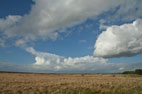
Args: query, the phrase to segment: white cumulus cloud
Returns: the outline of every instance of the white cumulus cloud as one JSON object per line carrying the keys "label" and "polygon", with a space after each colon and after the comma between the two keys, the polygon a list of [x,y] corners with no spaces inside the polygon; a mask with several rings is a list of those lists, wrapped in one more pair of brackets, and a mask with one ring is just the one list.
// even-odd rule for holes
{"label": "white cumulus cloud", "polygon": [[[89,18],[94,18],[99,15],[105,12],[122,5],[128,5],[125,3],[130,3],[125,1],[130,1],[128,0],[34,0],[35,4],[33,5],[31,10],[29,14],[25,14],[24,16],[7,16],[6,19],[0,19],[0,30],[3,31],[3,35],[5,35],[5,37],[12,38],[17,38],[16,45],[20,46],[19,45],[19,39],[20,41],[24,41],[23,43],[39,39],[43,39],[43,40],[47,39],[51,39],[55,40],[58,36],[58,32],[59,33],[61,29],[63,29],[67,27],[71,27],[75,25],[80,24]],[[137,2],[135,1],[133,0],[133,2]],[[18,45],[17,43],[18,40]],[[101,5],[101,9],[100,7]]]}
{"label": "white cumulus cloud", "polygon": [[[108,72],[119,71],[123,69],[121,64],[117,64],[109,63],[107,59],[99,58],[91,56],[78,57],[74,58],[70,57],[66,58],[55,54],[40,52],[38,52],[32,48],[26,48],[26,43],[37,40],[44,40],[51,39],[55,40],[60,32],[64,29],[68,27],[72,27],[82,23],[89,18],[93,19],[100,15],[104,13],[112,10],[116,8],[116,7],[120,7],[118,11],[113,15],[124,16],[124,18],[133,20],[134,19],[141,16],[141,4],[140,0],[32,0],[36,3],[32,7],[31,11],[23,16],[13,15],[9,15],[5,18],[0,18],[0,33],[2,36],[0,39],[0,45],[4,47],[5,39],[14,38],[16,45],[25,48],[29,52],[35,56],[35,62],[28,67],[25,65],[23,70],[27,69],[28,71],[31,67],[31,71],[35,71],[37,70],[49,72],[104,72]],[[141,47],[141,26],[142,20],[138,20],[131,24],[127,24],[120,26],[113,26],[109,27],[106,31],[101,34],[96,42],[94,55],[97,56],[107,57],[122,56],[129,56],[137,54],[142,52]],[[1,64],[3,66],[8,68],[6,69],[13,68],[9,66],[5,64]],[[102,28],[108,28],[104,25],[102,25]],[[130,14],[125,17],[125,13]],[[113,20],[118,17],[112,17]],[[22,68],[17,68],[18,71]],[[136,11],[132,9],[138,10]],[[133,10],[133,12],[130,11]],[[103,24],[106,22],[102,23]]]}
{"label": "white cumulus cloud", "polygon": [[32,48],[27,48],[26,50],[35,56],[35,62],[31,64],[9,64],[4,62],[0,62],[0,71],[6,71],[23,72],[30,72],[47,73],[117,73],[122,72],[128,70],[134,70],[142,67],[142,63],[141,62],[137,62],[129,63],[131,62],[115,63],[111,63],[107,60],[109,59],[100,58],[91,56],[77,57],[74,58],[70,57],[64,57],[54,54],[43,52],[39,52],[34,49],[31,47]]}
{"label": "white cumulus cloud", "polygon": [[96,41],[96,43],[94,47],[95,47],[94,56],[98,56],[108,58],[114,57],[129,56],[133,56],[138,54],[142,54],[142,20],[140,19],[139,19],[135,21],[131,24],[126,24],[119,26],[111,26],[107,28],[107,30],[101,33]]}
{"label": "white cumulus cloud", "polygon": [[119,67],[114,65],[113,63],[109,63],[107,59],[99,58],[91,56],[77,57],[73,58],[71,57],[67,57],[67,58],[54,54],[42,52],[39,52],[34,49],[31,47],[32,48],[27,48],[26,50],[35,56],[35,62],[34,62],[32,67],[37,70],[39,71],[54,72],[65,72],[63,73],[68,72],[72,73],[83,72],[110,72],[111,69],[111,72],[116,72],[115,69],[118,71],[119,69]]}

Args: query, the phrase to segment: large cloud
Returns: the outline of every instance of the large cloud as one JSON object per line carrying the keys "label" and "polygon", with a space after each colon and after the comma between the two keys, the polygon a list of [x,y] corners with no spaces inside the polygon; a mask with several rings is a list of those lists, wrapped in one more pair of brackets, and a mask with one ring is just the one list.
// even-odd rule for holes
{"label": "large cloud", "polygon": [[[107,60],[102,58],[95,58],[92,56],[88,56],[80,57],[72,58],[70,57],[66,58],[58,55],[42,52],[38,52],[31,47],[32,48],[27,48],[26,50],[35,56],[35,63],[33,64],[34,68],[37,68],[37,70],[45,70],[55,72],[83,72],[87,71],[91,72],[91,71],[93,72],[97,70],[102,70],[102,68],[109,66],[111,66],[111,64],[107,64]],[[108,68],[104,69],[107,70],[107,69]]]}
{"label": "large cloud", "polygon": [[[62,32],[62,29],[64,29],[68,27],[72,27],[76,25],[80,24],[89,18],[95,18],[105,12],[111,11],[117,7],[119,7],[119,8],[116,14],[118,16],[124,16],[129,19],[133,20],[136,17],[140,17],[141,13],[141,4],[140,0],[33,0],[35,1],[35,5],[33,5],[31,10],[29,14],[25,14],[24,16],[12,15],[10,15],[5,18],[1,18],[0,21],[0,33],[2,37],[0,39],[0,44],[1,46],[5,46],[6,39],[13,38],[14,38],[15,42],[16,45],[24,48],[35,56],[35,63],[30,65],[28,66],[30,67],[23,66],[26,68],[22,70],[28,69],[26,70],[33,69],[30,71],[37,70],[52,72],[88,72],[104,72],[102,71],[109,72],[118,71],[124,68],[121,68],[121,66],[122,65],[109,63],[106,59],[100,58],[96,58],[92,56],[88,56],[72,58],[71,57],[67,58],[53,54],[35,51],[33,48],[27,48],[26,43],[32,41],[40,39],[44,40],[48,39],[52,39],[55,40],[58,36],[59,32]],[[12,65],[8,66],[5,64],[1,64],[1,65],[6,67],[11,68]],[[129,18],[128,15],[126,17],[124,13],[130,14],[132,17]],[[106,55],[102,57],[109,57],[111,56]],[[19,70],[22,68],[16,68],[15,69]],[[131,13],[131,10],[133,10],[134,13]],[[136,11],[132,9],[134,9],[138,10]],[[99,56],[103,56],[101,55],[96,55]],[[123,55],[125,54],[120,53]],[[139,47],[139,45],[136,46]],[[130,47],[133,48],[133,46]],[[97,52],[97,47],[96,50]]]}
{"label": "large cloud", "polygon": [[48,73],[115,73],[122,72],[128,70],[133,70],[142,67],[142,63],[137,62],[131,63],[130,62],[126,63],[111,63],[106,59],[90,56],[79,57],[73,58],[69,57],[67,58],[53,54],[43,52],[39,52],[34,49],[31,47],[32,48],[27,48],[26,50],[35,56],[35,62],[31,64],[24,65],[20,64],[13,64],[1,63],[0,61],[0,71],[7,71],[24,72],[31,72]]}
{"label": "large cloud", "polygon": [[[18,45],[20,45],[20,43],[25,43],[28,41],[30,41],[40,39],[56,39],[58,36],[58,32],[61,32],[63,28],[70,27],[74,26],[74,25],[82,23],[84,21],[89,18],[94,18],[99,15],[105,12],[117,7],[118,6],[126,6],[130,7],[129,4],[138,2],[137,1],[137,0],[98,0],[62,0],[33,0],[35,1],[35,5],[33,5],[30,13],[29,14],[25,14],[23,17],[19,16],[9,16],[5,19],[0,19],[0,29],[6,37],[11,38],[16,37],[16,38],[18,42],[15,43]],[[127,1],[131,1],[132,2],[127,2]],[[121,11],[124,8],[122,7]],[[123,11],[120,12],[124,13],[123,12]],[[101,5],[101,9],[100,7]]]}
{"label": "large cloud", "polygon": [[[73,58],[69,57],[67,58],[54,54],[42,52],[39,52],[34,49],[31,46],[30,48],[26,48],[27,51],[35,56],[35,62],[32,64],[27,66],[27,68],[26,68],[25,64],[23,69],[22,67],[22,71],[41,72],[58,73],[112,73],[121,72],[125,70],[139,68],[137,67],[141,65],[137,65],[140,63],[137,63],[135,67],[131,67],[131,62],[130,64],[124,63],[111,63],[106,59],[90,56],[79,57]],[[17,69],[19,70],[20,65],[19,67],[15,69]],[[8,68],[10,68],[9,65]],[[24,69],[25,68],[27,69]]]}
{"label": "large cloud", "polygon": [[126,24],[119,26],[112,26],[108,27],[106,31],[102,32],[102,34],[100,34],[96,42],[95,47],[94,56],[99,56],[107,58],[114,57],[129,56],[133,56],[138,54],[142,54],[142,20],[140,19],[139,19],[135,21],[131,24]]}

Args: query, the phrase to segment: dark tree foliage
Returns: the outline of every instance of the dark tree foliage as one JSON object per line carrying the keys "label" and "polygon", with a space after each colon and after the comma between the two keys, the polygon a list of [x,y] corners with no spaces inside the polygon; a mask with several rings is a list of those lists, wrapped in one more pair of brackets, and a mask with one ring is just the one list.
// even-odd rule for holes
{"label": "dark tree foliage", "polygon": [[137,74],[142,75],[142,69],[136,69],[135,72]]}
{"label": "dark tree foliage", "polygon": [[122,73],[124,74],[135,74],[142,75],[142,69],[137,69],[134,71],[126,71]]}

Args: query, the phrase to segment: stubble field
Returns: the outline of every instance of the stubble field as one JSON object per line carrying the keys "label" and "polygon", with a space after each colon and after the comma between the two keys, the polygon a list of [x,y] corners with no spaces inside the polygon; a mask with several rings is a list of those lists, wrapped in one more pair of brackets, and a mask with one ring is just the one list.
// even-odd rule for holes
{"label": "stubble field", "polygon": [[137,75],[132,75],[112,74],[33,74],[15,73],[0,73],[0,94],[142,94],[142,77]]}

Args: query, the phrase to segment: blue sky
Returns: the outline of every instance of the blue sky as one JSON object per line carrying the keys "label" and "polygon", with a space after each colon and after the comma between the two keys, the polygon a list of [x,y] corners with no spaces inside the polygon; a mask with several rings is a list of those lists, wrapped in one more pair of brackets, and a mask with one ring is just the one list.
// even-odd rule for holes
{"label": "blue sky", "polygon": [[31,1],[33,0],[26,0],[22,1],[16,0],[10,1],[12,0],[1,0],[0,6],[1,6],[0,10],[2,13],[0,15],[1,18],[7,17],[6,16],[11,14],[12,15],[23,15],[29,13],[29,12],[31,9],[31,4],[33,4],[35,3]]}
{"label": "blue sky", "polygon": [[[0,6],[0,12],[1,10],[0,18],[4,18],[9,15],[23,15],[29,13],[29,12],[31,9],[31,4],[33,4],[35,3],[31,1],[33,0],[22,0],[24,1],[15,0],[11,1],[13,0],[1,0],[0,3],[1,1]],[[16,47],[10,43],[8,43],[7,47],[0,47],[0,53],[1,51],[0,57],[0,61],[2,61],[12,63],[21,63],[19,64],[25,63],[27,64],[34,61],[32,57],[29,53],[26,52],[22,49],[18,47]],[[18,58],[16,57],[19,56]],[[23,57],[24,55],[24,59]],[[13,46],[10,46],[11,45]],[[13,55],[14,54],[16,55]]]}
{"label": "blue sky", "polygon": [[[141,36],[141,28],[134,25],[133,27],[138,29],[139,35],[135,35],[135,33],[129,29],[134,22],[136,22],[142,25],[141,22],[142,15],[141,14],[142,9],[140,5],[136,5],[139,3],[142,4],[142,2],[138,0],[134,1],[132,0],[123,0],[111,2],[111,0],[100,0],[98,3],[102,5],[102,9],[99,9],[99,5],[92,4],[99,0],[90,0],[88,4],[84,0],[76,2],[75,0],[68,0],[70,1],[61,0],[57,1],[45,0],[42,1],[38,0],[21,0],[23,1],[15,0],[1,0],[0,3],[0,53],[0,57],[1,71],[15,71],[16,68],[18,72],[19,71],[50,72],[111,72],[118,72],[130,69],[131,70],[141,66],[138,64],[142,61]],[[119,32],[117,35],[110,36],[109,32]],[[131,40],[136,39],[138,40],[135,44]],[[131,32],[132,32],[130,40],[127,38]],[[136,67],[132,68],[132,63],[136,64]],[[126,48],[127,44],[133,43],[127,48]],[[81,70],[79,69],[80,63],[82,66]],[[128,35],[123,36],[129,31]],[[103,44],[104,47],[101,47],[100,44]],[[66,66],[71,67],[69,70]],[[129,24],[126,28],[125,24]],[[124,30],[124,34],[120,32]],[[116,67],[116,71],[112,66]],[[117,27],[113,28],[114,24]],[[66,65],[66,62],[71,64]],[[13,66],[18,65],[18,68]],[[100,66],[100,69],[95,67]],[[138,18],[141,21],[137,21]],[[111,31],[107,28],[111,28]],[[102,33],[106,31],[106,34]],[[105,54],[99,54],[103,52]],[[26,67],[22,67],[24,64]],[[107,63],[105,66],[104,62]],[[124,1],[129,1],[125,3]],[[74,62],[72,65],[71,63]],[[97,63],[100,62],[100,64]]]}

